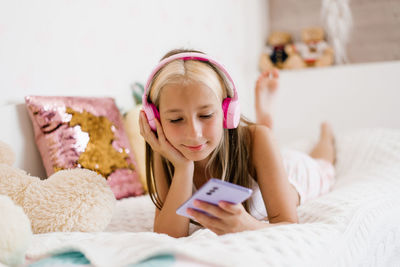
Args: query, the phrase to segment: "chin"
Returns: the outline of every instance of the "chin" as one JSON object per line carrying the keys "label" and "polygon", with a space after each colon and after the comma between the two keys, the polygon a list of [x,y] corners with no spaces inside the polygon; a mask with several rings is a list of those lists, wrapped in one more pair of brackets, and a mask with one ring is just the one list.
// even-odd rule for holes
{"label": "chin", "polygon": [[205,159],[209,156],[209,154],[195,155],[187,155],[189,154],[185,155],[186,159],[187,157],[188,159],[196,162],[197,161],[201,161]]}
{"label": "chin", "polygon": [[184,151],[186,152],[182,154],[188,159],[194,161],[201,161],[209,157],[210,156],[212,151],[208,151],[194,152],[188,152]]}

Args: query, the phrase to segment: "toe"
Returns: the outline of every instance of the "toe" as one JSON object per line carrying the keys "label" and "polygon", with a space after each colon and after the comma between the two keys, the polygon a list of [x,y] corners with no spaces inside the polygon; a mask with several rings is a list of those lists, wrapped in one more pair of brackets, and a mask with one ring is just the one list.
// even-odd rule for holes
{"label": "toe", "polygon": [[276,79],[279,78],[279,73],[278,69],[274,68],[271,72],[271,76]]}

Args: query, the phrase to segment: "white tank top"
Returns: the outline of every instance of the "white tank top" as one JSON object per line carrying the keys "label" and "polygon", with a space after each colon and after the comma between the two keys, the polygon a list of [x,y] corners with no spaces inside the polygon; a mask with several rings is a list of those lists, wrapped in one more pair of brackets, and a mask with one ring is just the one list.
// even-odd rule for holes
{"label": "white tank top", "polygon": [[267,213],[264,201],[258,184],[251,176],[251,183],[252,183],[251,187],[253,191],[252,195],[250,198],[250,205],[249,209],[252,216],[259,220],[263,220],[267,221]]}

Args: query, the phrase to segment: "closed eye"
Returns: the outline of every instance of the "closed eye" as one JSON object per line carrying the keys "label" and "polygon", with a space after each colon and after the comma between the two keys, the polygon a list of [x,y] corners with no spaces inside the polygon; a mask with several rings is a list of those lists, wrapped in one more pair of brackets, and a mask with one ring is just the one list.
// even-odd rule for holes
{"label": "closed eye", "polygon": [[[202,119],[208,119],[213,117],[214,113],[209,113],[211,114],[203,115],[198,116]],[[169,121],[172,123],[177,123],[183,121],[183,118],[178,118],[176,119],[170,119]]]}
{"label": "closed eye", "polygon": [[213,115],[213,113],[206,115],[201,115],[200,118],[205,118],[203,119],[211,118]]}
{"label": "closed eye", "polygon": [[179,119],[170,120],[171,123],[177,123],[183,120],[181,119],[183,118],[177,118]]}

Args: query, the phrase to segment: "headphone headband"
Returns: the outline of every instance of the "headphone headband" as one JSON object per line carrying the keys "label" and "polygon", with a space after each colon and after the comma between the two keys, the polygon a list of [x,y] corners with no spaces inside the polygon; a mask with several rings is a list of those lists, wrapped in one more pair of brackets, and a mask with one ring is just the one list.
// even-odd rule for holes
{"label": "headphone headband", "polygon": [[143,96],[142,103],[147,103],[147,99],[151,84],[154,77],[159,70],[166,65],[171,62],[178,59],[187,60],[195,60],[207,62],[211,63],[216,66],[221,70],[223,75],[226,77],[225,81],[229,82],[233,92],[232,101],[237,101],[238,97],[235,85],[231,77],[224,66],[205,54],[200,53],[196,52],[184,52],[182,53],[175,54],[160,61],[158,65],[154,68],[149,77],[146,83]]}

